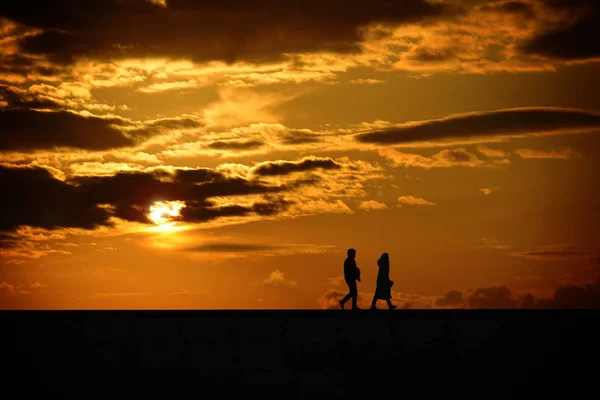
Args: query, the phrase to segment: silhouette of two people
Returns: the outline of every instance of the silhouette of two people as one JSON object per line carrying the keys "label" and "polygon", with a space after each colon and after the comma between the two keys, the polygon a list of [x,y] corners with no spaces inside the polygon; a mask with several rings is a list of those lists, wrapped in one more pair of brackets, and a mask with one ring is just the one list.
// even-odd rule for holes
{"label": "silhouette of two people", "polygon": [[[361,281],[360,277],[361,273],[356,263],[356,250],[352,248],[347,250],[347,257],[344,263],[344,278],[349,289],[349,293],[344,298],[339,301],[342,310],[346,302],[351,299],[352,301],[352,309],[356,310],[360,309],[357,305],[358,290],[357,289],[357,282]],[[376,304],[379,299],[386,301],[389,309],[394,309],[398,306],[391,304],[391,288],[393,284],[389,277],[389,257],[388,253],[383,253],[377,263],[379,268],[377,279],[377,287],[372,302],[371,309],[377,309]]]}

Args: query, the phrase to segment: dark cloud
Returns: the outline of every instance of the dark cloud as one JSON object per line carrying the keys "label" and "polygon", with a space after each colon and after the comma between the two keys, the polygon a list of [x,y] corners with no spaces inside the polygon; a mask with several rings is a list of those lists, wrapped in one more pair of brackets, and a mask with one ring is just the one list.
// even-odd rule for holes
{"label": "dark cloud", "polygon": [[0,198],[0,207],[4,210],[0,218],[0,231],[11,231],[22,225],[26,225],[51,229],[61,227],[77,227],[87,229],[92,229],[99,225],[109,225],[108,221],[110,214],[106,209],[98,208],[94,202],[81,195],[78,188],[56,179],[44,168],[17,168],[0,165],[0,184],[3,189]]}
{"label": "dark cloud", "polygon": [[453,50],[448,48],[436,49],[424,47],[419,47],[416,51],[414,55],[409,58],[417,61],[428,62],[439,62],[449,60],[454,58],[455,54]]}
{"label": "dark cloud", "polygon": [[312,143],[317,143],[321,141],[317,134],[305,132],[297,130],[291,130],[281,135],[281,143],[289,145],[294,145]]}
{"label": "dark cloud", "polygon": [[236,216],[240,217],[254,214],[264,216],[271,216],[276,215],[286,210],[293,202],[282,199],[265,196],[264,201],[257,202],[249,206],[234,205],[221,207],[214,207],[210,200],[196,201],[186,201],[186,207],[180,211],[181,216],[181,220],[194,223],[203,222],[221,217],[229,217]]}
{"label": "dark cloud", "polygon": [[35,96],[22,89],[13,86],[3,85],[0,84],[0,100],[4,101],[8,104],[5,108],[5,110],[14,109],[48,109],[52,110],[60,108],[56,102],[46,98],[40,98],[39,96]]}
{"label": "dark cloud", "polygon": [[538,301],[535,308],[554,309],[600,309],[600,279],[595,284],[582,287],[574,286],[572,285],[560,286],[555,292],[552,299],[543,299]]}
{"label": "dark cloud", "polygon": [[[569,19],[565,16],[564,23],[557,27],[539,32],[534,38],[524,44],[521,48],[524,53],[539,55],[555,59],[566,60],[581,60],[600,57],[600,47],[594,37],[600,36],[600,5],[597,0],[543,0],[547,7],[567,14]],[[573,18],[574,22],[568,20]]]}
{"label": "dark cloud", "polygon": [[182,129],[190,129],[202,127],[204,124],[197,120],[190,118],[166,118],[149,122],[146,124],[145,129],[153,131]]}
{"label": "dark cloud", "polygon": [[0,233],[0,249],[5,248],[9,248],[14,246],[17,244],[18,238],[14,237],[14,236],[7,233],[1,232]]}
{"label": "dark cloud", "polygon": [[183,170],[185,169],[176,170],[173,179],[178,182],[187,183],[202,183],[210,181],[219,180],[223,180],[226,178],[224,174],[221,173],[208,168],[200,168],[196,169]]}
{"label": "dark cloud", "polygon": [[518,308],[529,309],[534,308],[535,304],[535,300],[534,296],[530,293],[527,294],[517,299],[517,304]]}
{"label": "dark cloud", "polygon": [[316,169],[326,169],[324,170],[340,169],[341,165],[329,158],[321,158],[314,157],[310,158],[305,158],[300,161],[279,161],[265,162],[260,164],[254,169],[254,173],[261,176],[269,176],[286,175],[295,172],[301,172]]}
{"label": "dark cloud", "polygon": [[280,248],[276,246],[261,244],[232,243],[217,243],[219,242],[212,243],[204,243],[200,245],[185,249],[185,251],[200,252],[221,252],[225,253],[238,252],[242,253],[249,252],[256,252],[273,250]]}
{"label": "dark cloud", "polygon": [[255,149],[263,146],[265,144],[261,141],[255,140],[242,141],[234,140],[221,140],[219,141],[215,141],[208,144],[208,148],[223,150],[246,150]]}
{"label": "dark cloud", "polygon": [[355,135],[356,140],[365,143],[395,144],[447,139],[495,136],[507,136],[525,134],[577,131],[600,128],[600,113],[594,111],[573,109],[549,108],[540,108],[523,108],[464,114],[438,119],[408,124],[386,129]]}
{"label": "dark cloud", "polygon": [[[179,178],[180,171],[175,172],[175,181],[163,179],[172,177],[169,173],[156,171],[151,173],[142,172],[128,173],[121,173],[111,176],[77,177],[72,179],[73,183],[81,185],[80,190],[87,195],[100,203],[109,204],[116,204],[122,199],[126,199],[137,205],[146,206],[155,201],[196,201],[210,197],[257,194],[281,191],[283,186],[268,186],[258,182],[235,177],[221,177],[201,183],[182,182]],[[204,169],[199,175],[205,174]]]}
{"label": "dark cloud", "polygon": [[244,206],[236,205],[217,207],[206,207],[205,202],[197,202],[191,201],[185,208],[180,211],[181,216],[181,220],[194,223],[204,222],[221,217],[238,217],[245,216],[251,213],[252,209]]}
{"label": "dark cloud", "polygon": [[499,2],[485,5],[481,7],[481,10],[492,12],[496,12],[512,14],[517,14],[529,19],[535,18],[535,11],[532,4],[524,2],[518,1],[507,1],[505,2]]}
{"label": "dark cloud", "polygon": [[[111,226],[111,217],[143,223],[153,223],[148,219],[149,207],[156,201],[185,201],[186,207],[181,210],[181,220],[188,222],[202,222],[221,217],[255,214],[262,215],[273,215],[285,209],[291,203],[281,198],[265,196],[264,200],[247,207],[236,205],[216,207],[210,198],[220,196],[276,193],[290,188],[283,186],[269,186],[259,182],[229,177],[204,169],[193,172],[189,170],[177,171],[174,175],[158,170],[154,172],[119,173],[113,176],[91,177],[77,177],[64,182],[54,178],[48,170],[38,167],[20,167],[0,165],[0,184],[3,189],[0,199],[0,206],[4,211],[0,219],[0,231],[9,232],[26,225],[48,229],[67,227],[90,229],[100,226]],[[11,236],[1,236],[0,245],[11,244]]]}
{"label": "dark cloud", "polygon": [[375,0],[369,2],[334,0],[308,0],[300,2],[282,2],[278,0],[262,0],[249,2],[244,0],[216,1],[170,0],[165,8],[145,0],[117,0],[95,1],[63,0],[3,0],[0,4],[0,15],[24,25],[44,29],[42,34],[24,37],[20,45],[25,53],[47,56],[56,62],[68,63],[81,56],[96,58],[144,56],[163,56],[188,57],[198,61],[221,60],[228,62],[243,60],[260,61],[277,58],[284,53],[326,51],[347,52],[359,50],[357,43],[360,39],[359,28],[370,23],[410,23],[452,14],[449,6],[424,0],[406,0],[399,2]]}
{"label": "dark cloud", "polygon": [[512,296],[511,290],[505,286],[500,287],[492,286],[493,287],[481,288],[476,289],[474,293],[467,297],[467,303],[469,308],[480,309],[512,309],[517,308],[518,302]]}
{"label": "dark cloud", "polygon": [[[57,76],[63,72],[63,68],[57,65],[50,65],[47,63],[42,63],[39,58],[26,56],[21,54],[4,54],[0,53],[0,80],[14,80],[15,78],[11,78],[10,75],[14,75],[18,77],[17,80],[34,80]],[[1,75],[9,75],[9,77],[3,76]],[[2,20],[0,17],[0,24]]]}
{"label": "dark cloud", "polygon": [[455,290],[451,290],[444,295],[444,297],[435,300],[434,305],[440,307],[463,307],[465,303],[462,297],[462,293]]}
{"label": "dark cloud", "polygon": [[94,117],[86,117],[68,112],[43,112],[21,109],[0,111],[0,125],[2,129],[0,136],[0,150],[6,151],[15,150],[25,150],[48,149],[59,147],[66,147],[93,150],[104,150],[114,148],[130,146],[134,144],[133,139],[127,137],[113,125],[121,122],[115,119],[106,119]]}
{"label": "dark cloud", "polygon": [[474,292],[470,292],[464,295],[461,291],[452,290],[448,292],[442,297],[435,300],[434,305],[441,308],[458,308],[485,309],[510,309],[533,308],[535,304],[535,300],[531,292],[515,299],[509,287],[503,286],[499,287],[493,286],[489,287],[477,288]]}
{"label": "dark cloud", "polygon": [[270,216],[278,214],[288,209],[291,205],[296,203],[294,201],[290,201],[282,198],[273,197],[266,195],[263,202],[257,202],[252,205],[252,211],[259,215],[266,216]]}

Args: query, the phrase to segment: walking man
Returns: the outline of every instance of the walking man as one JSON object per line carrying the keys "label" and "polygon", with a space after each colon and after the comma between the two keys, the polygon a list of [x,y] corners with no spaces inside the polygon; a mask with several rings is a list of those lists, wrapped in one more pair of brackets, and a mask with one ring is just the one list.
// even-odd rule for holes
{"label": "walking man", "polygon": [[357,267],[355,259],[356,254],[356,250],[352,248],[347,250],[347,257],[344,262],[344,277],[349,289],[349,293],[339,302],[342,309],[343,309],[346,302],[351,298],[352,300],[352,310],[358,310],[357,303],[357,298],[358,294],[357,287],[357,281],[360,282],[360,269]]}

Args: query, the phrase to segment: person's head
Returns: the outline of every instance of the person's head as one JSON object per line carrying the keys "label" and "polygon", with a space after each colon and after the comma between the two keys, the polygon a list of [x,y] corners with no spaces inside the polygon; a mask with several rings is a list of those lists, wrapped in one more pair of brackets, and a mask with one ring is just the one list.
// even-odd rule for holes
{"label": "person's head", "polygon": [[347,250],[347,254],[349,258],[355,258],[356,252],[356,250],[352,248],[351,248]]}
{"label": "person's head", "polygon": [[381,258],[380,256],[380,261],[384,261],[385,262],[389,261],[389,257],[388,253],[382,253]]}

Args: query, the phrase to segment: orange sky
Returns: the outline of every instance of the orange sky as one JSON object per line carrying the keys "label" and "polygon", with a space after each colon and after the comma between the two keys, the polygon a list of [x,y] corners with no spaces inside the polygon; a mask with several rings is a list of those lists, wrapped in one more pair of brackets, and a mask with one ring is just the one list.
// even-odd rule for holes
{"label": "orange sky", "polygon": [[376,262],[383,251],[390,254],[390,277],[395,283],[391,299],[402,308],[585,307],[599,305],[600,225],[599,200],[600,104],[600,48],[593,39],[599,32],[600,7],[594,0],[526,0],[518,1],[424,0],[352,2],[310,0],[293,5],[273,0],[202,2],[188,0],[64,1],[4,0],[0,6],[0,245],[0,309],[180,308],[189,309],[333,308],[348,291],[341,277],[347,248],[354,246],[362,273],[359,306],[368,307],[375,288]]}

